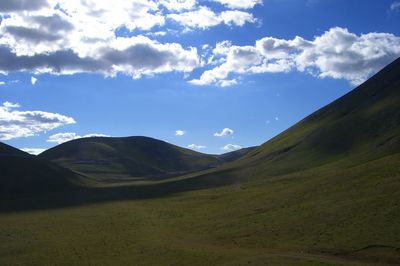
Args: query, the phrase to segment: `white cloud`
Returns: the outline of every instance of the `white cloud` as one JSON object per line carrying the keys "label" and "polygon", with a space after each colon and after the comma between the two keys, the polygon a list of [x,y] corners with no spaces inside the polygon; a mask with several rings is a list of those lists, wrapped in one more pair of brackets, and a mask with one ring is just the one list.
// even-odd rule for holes
{"label": "white cloud", "polygon": [[262,4],[263,1],[261,0],[213,0],[211,1],[217,2],[228,7],[228,8],[237,9],[235,8],[242,9],[250,9],[254,7],[254,6],[258,4]]}
{"label": "white cloud", "polygon": [[60,144],[76,139],[84,138],[99,137],[110,137],[109,135],[101,134],[89,134],[82,136],[79,135],[73,132],[68,132],[64,133],[59,133],[49,136],[49,139],[48,137],[47,142],[52,142]]}
{"label": "white cloud", "polygon": [[253,23],[257,21],[253,16],[253,15],[247,12],[246,12],[234,10],[232,11],[225,11],[220,14],[221,18],[226,25],[234,26],[242,26],[246,24],[247,23]]}
{"label": "white cloud", "polygon": [[[4,74],[14,71],[30,71],[36,74],[46,73],[57,74],[70,74],[88,72],[102,73],[107,76],[113,76],[119,73],[130,75],[136,79],[142,76],[175,71],[180,72],[189,72],[200,65],[200,59],[195,48],[191,47],[183,47],[177,43],[161,43],[144,36],[145,33],[137,35],[132,33],[129,37],[123,37],[117,36],[116,32],[121,29],[125,29],[129,32],[136,30],[145,32],[156,26],[164,26],[165,19],[156,1],[144,0],[135,0],[129,1],[121,0],[107,1],[49,0],[50,6],[41,4],[36,0],[37,6],[22,0],[20,10],[29,10],[35,6],[35,12],[14,12],[2,17],[0,27],[0,73]],[[0,16],[3,10],[13,10],[18,6],[11,2],[7,1],[0,4]],[[158,31],[157,35],[164,35],[166,31]],[[170,3],[175,1],[163,1]]]}
{"label": "white cloud", "polygon": [[45,151],[47,149],[39,148],[22,148],[21,150],[33,155],[37,155]]}
{"label": "white cloud", "polygon": [[204,6],[201,6],[196,10],[174,14],[169,14],[168,18],[173,20],[186,27],[194,29],[195,28],[205,29],[211,27],[216,26],[222,23],[229,25],[242,26],[247,23],[252,23],[256,21],[252,14],[246,12],[234,10],[235,11],[225,11],[218,14],[213,11],[208,7]]}
{"label": "white cloud", "polygon": [[129,75],[135,78],[139,78],[143,75],[149,75],[173,71],[184,72],[189,72],[199,65],[200,61],[195,48],[184,49],[180,44],[174,43],[161,44],[144,36],[137,36],[128,38],[120,37],[116,39],[106,47],[86,46],[93,50],[85,52],[94,54],[83,57],[71,50],[58,51],[54,53],[46,54],[38,54],[30,56],[23,55],[18,56],[12,52],[6,47],[0,45],[0,61],[0,72],[20,71],[24,70],[31,71],[38,73],[46,73],[71,74],[85,72],[95,72],[102,73],[108,76],[113,76],[120,72]]}
{"label": "white cloud", "polygon": [[26,137],[35,135],[35,134],[48,131],[64,125],[77,123],[72,117],[65,116],[60,114],[40,111],[18,111],[13,109],[20,108],[20,105],[9,102],[4,102],[0,107],[0,140],[8,140],[21,137]]}
{"label": "white cloud", "polygon": [[220,132],[214,133],[214,136],[218,137],[222,137],[230,135],[231,135],[235,132],[231,129],[229,128],[225,128]]}
{"label": "white cloud", "polygon": [[202,149],[204,149],[207,147],[203,145],[189,144],[191,145],[186,146],[190,149],[198,150]]}
{"label": "white cloud", "polygon": [[328,77],[336,79],[345,79],[356,85],[366,80],[369,76],[400,56],[400,37],[387,33],[370,33],[358,35],[351,33],[346,29],[335,27],[312,40],[306,40],[300,37],[289,40],[266,37],[257,41],[254,46],[237,46],[227,41],[222,42],[217,44],[213,52],[211,65],[218,63],[215,67],[202,73],[199,79],[190,80],[191,84],[200,85],[212,84],[219,85],[230,85],[223,82],[233,75],[265,73],[283,73],[295,70],[312,74],[322,78]]}
{"label": "white cloud", "polygon": [[1,0],[0,3],[0,12],[5,12],[5,13],[9,12],[18,11],[32,11],[40,9],[48,6],[48,4],[47,0]]}
{"label": "white cloud", "polygon": [[175,11],[189,10],[194,8],[196,6],[197,2],[196,0],[162,0],[158,2],[167,8],[167,9]]}
{"label": "white cloud", "polygon": [[5,85],[5,82],[4,81],[0,81],[0,86]]}
{"label": "white cloud", "polygon": [[75,133],[69,132],[67,133],[59,133],[52,135],[48,138],[47,142],[52,142],[60,144],[66,142],[79,138],[81,138],[80,136]]}
{"label": "white cloud", "polygon": [[218,81],[218,85],[221,87],[227,87],[238,84],[237,80],[235,79],[231,79],[233,80],[222,80]]}
{"label": "white cloud", "polygon": [[230,144],[226,144],[228,145],[225,145],[222,149],[226,151],[234,151],[238,150],[242,148],[240,145]]}
{"label": "white cloud", "polygon": [[[242,26],[246,23],[252,23],[256,21],[252,14],[238,10],[230,10],[217,13],[207,6],[200,6],[197,0],[119,0],[107,1],[85,0],[1,0],[0,5],[0,14],[2,18],[0,26],[0,73],[6,74],[15,71],[28,71],[38,75],[42,73],[63,74],[86,73],[101,73],[107,76],[114,76],[119,73],[129,75],[135,78],[139,78],[143,75],[150,75],[169,72],[182,72],[186,74],[201,65],[201,58],[195,48],[189,46],[185,47],[178,43],[162,43],[144,36],[163,36],[170,33],[178,32],[176,25],[165,24],[167,19],[174,20],[183,26],[191,29],[206,28],[222,24],[233,26]],[[249,5],[250,1],[235,1],[234,5],[241,8]]]}
{"label": "white cloud", "polygon": [[391,4],[390,9],[392,11],[396,11],[400,10],[400,1],[395,1]]}
{"label": "white cloud", "polygon": [[186,131],[182,130],[176,130],[175,132],[175,136],[182,136],[186,134]]}
{"label": "white cloud", "polygon": [[112,137],[109,135],[103,134],[93,133],[91,134],[87,134],[83,136],[82,137],[82,138],[86,138],[99,137]]}
{"label": "white cloud", "polygon": [[38,80],[38,79],[33,76],[31,78],[31,84],[34,85],[35,85]]}

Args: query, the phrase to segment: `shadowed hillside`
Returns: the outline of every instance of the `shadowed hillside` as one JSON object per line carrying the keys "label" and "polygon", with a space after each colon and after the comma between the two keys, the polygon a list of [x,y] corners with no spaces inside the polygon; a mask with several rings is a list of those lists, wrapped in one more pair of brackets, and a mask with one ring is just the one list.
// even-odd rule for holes
{"label": "shadowed hillside", "polygon": [[66,191],[77,187],[73,184],[83,177],[69,170],[47,161],[36,157],[12,147],[2,143],[0,143],[0,167],[1,171],[0,176],[0,194],[2,198],[17,197],[21,196],[22,194],[29,195],[40,193],[44,193]]}
{"label": "shadowed hillside", "polygon": [[8,145],[0,142],[0,156],[12,156],[10,155],[17,156],[29,156],[29,154],[25,152]]}
{"label": "shadowed hillside", "polygon": [[210,168],[215,166],[220,163],[216,156],[203,154],[187,149],[182,148],[162,141],[146,137],[107,138],[103,137],[96,137],[94,138],[86,138],[74,140],[60,145],[46,151],[39,155],[40,158],[44,158],[55,162],[63,166],[89,175],[98,179],[143,178],[143,177],[162,178],[174,175]]}

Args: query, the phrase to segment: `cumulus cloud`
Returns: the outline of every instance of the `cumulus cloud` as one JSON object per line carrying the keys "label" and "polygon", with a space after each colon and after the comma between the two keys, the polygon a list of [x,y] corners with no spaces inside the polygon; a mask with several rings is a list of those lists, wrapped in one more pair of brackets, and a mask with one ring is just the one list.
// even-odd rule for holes
{"label": "cumulus cloud", "polygon": [[187,146],[189,149],[198,150],[204,149],[207,147],[203,145],[191,144]]}
{"label": "cumulus cloud", "polygon": [[205,29],[211,27],[216,26],[222,23],[227,25],[242,26],[247,23],[252,23],[256,21],[256,20],[251,13],[235,10],[224,11],[218,14],[213,11],[208,7],[202,6],[196,10],[184,12],[176,14],[169,14],[167,18],[171,19],[188,28],[196,28]]}
{"label": "cumulus cloud", "polygon": [[175,132],[175,136],[182,136],[186,134],[186,131],[182,130],[176,130]]}
{"label": "cumulus cloud", "polygon": [[0,86],[5,85],[5,82],[4,81],[0,81]]}
{"label": "cumulus cloud", "polygon": [[254,6],[258,4],[262,4],[262,0],[213,0],[211,1],[217,2],[229,8],[236,9],[236,8],[241,9],[250,9],[254,7]]}
{"label": "cumulus cloud", "polygon": [[[42,73],[61,74],[69,74],[90,72],[101,73],[107,76],[114,76],[119,73],[129,75],[135,78],[139,78],[143,75],[150,75],[169,72],[179,72],[188,73],[201,65],[201,58],[194,47],[183,47],[178,43],[162,43],[144,36],[161,36],[177,30],[176,25],[172,28],[165,24],[167,19],[176,21],[179,25],[189,28],[206,28],[222,24],[230,26],[242,26],[246,23],[251,23],[257,21],[250,13],[238,10],[226,10],[217,14],[209,6],[201,6],[197,0],[121,0],[105,1],[87,0],[83,1],[73,0],[2,0],[0,4],[0,14],[2,18],[0,26],[0,73],[6,74],[13,71],[30,71],[37,75]],[[121,36],[120,31],[128,33]],[[243,3],[235,6],[244,6]],[[158,31],[152,32],[155,27]]]}
{"label": "cumulus cloud", "polygon": [[54,142],[60,144],[69,141],[79,138],[81,137],[75,133],[69,132],[67,133],[58,133],[50,136],[47,140],[47,142]]}
{"label": "cumulus cloud", "polygon": [[228,144],[223,147],[222,148],[223,150],[228,151],[234,151],[238,150],[242,148],[240,145],[230,144]]}
{"label": "cumulus cloud", "polygon": [[71,117],[65,116],[60,114],[40,111],[22,111],[14,110],[20,108],[19,104],[8,102],[4,102],[0,107],[0,140],[8,140],[16,138],[32,136],[39,133],[48,131],[64,125],[73,124],[77,122]]}
{"label": "cumulus cloud", "polygon": [[395,1],[391,4],[390,9],[392,11],[399,11],[400,9],[400,1]]}
{"label": "cumulus cloud", "polygon": [[84,138],[97,137],[110,137],[109,135],[101,134],[89,134],[82,136],[79,135],[73,132],[67,132],[65,133],[59,133],[49,136],[49,139],[48,137],[47,142],[51,142],[59,144],[70,141],[76,139]]}
{"label": "cumulus cloud", "polygon": [[21,150],[33,155],[37,155],[45,151],[47,149],[41,148],[22,148]]}
{"label": "cumulus cloud", "polygon": [[231,135],[235,132],[231,129],[229,128],[225,128],[220,132],[214,133],[214,136],[218,137],[222,137],[230,135]]}
{"label": "cumulus cloud", "polygon": [[334,27],[312,40],[307,40],[298,36],[290,40],[267,37],[256,41],[254,46],[237,46],[227,41],[222,42],[217,44],[213,52],[211,65],[216,64],[214,68],[203,72],[199,79],[190,80],[191,84],[202,85],[211,84],[220,85],[230,85],[225,82],[231,75],[266,73],[283,73],[295,70],[311,74],[321,78],[329,77],[336,79],[345,79],[356,85],[366,80],[369,76],[400,56],[400,37],[387,33],[370,33],[357,35],[344,28]]}
{"label": "cumulus cloud", "polygon": [[[196,49],[191,47],[184,48],[179,43],[160,43],[142,35],[133,35],[129,37],[118,37],[115,32],[122,27],[130,31],[137,29],[148,30],[155,26],[164,24],[164,16],[160,13],[157,2],[151,1],[126,1],[122,0],[108,1],[85,1],[49,0],[55,8],[43,8],[36,12],[15,12],[8,16],[4,16],[0,25],[0,73],[5,74],[12,71],[30,71],[35,73],[70,74],[85,72],[96,72],[111,76],[122,73],[138,78],[142,76],[174,71],[181,72],[190,72],[201,63]],[[28,10],[29,4],[21,4],[23,10]],[[44,6],[37,4],[38,9]],[[10,4],[7,10],[12,10]]]}
{"label": "cumulus cloud", "polygon": [[4,12],[4,13],[16,11],[32,11],[40,9],[44,7],[46,7],[50,4],[45,0],[1,0],[0,3],[0,12]]}
{"label": "cumulus cloud", "polygon": [[218,81],[218,85],[221,87],[227,87],[238,84],[237,80],[235,79],[231,79],[233,80],[222,80]]}
{"label": "cumulus cloud", "polygon": [[38,79],[36,77],[32,76],[31,79],[31,84],[34,85],[35,85]]}
{"label": "cumulus cloud", "polygon": [[175,11],[189,10],[194,8],[196,6],[197,2],[196,0],[162,0],[158,2],[167,8],[167,9]]}
{"label": "cumulus cloud", "polygon": [[33,71],[37,73],[46,73],[69,74],[88,72],[96,72],[111,76],[121,73],[128,74],[135,78],[139,78],[143,75],[148,75],[173,71],[190,72],[200,64],[196,48],[185,49],[178,43],[161,44],[144,36],[138,36],[127,38],[117,38],[111,47],[102,47],[97,50],[93,48],[97,53],[96,57],[88,56],[82,57],[70,49],[47,54],[38,54],[31,56],[24,55],[18,56],[5,46],[0,46],[0,72],[6,73],[12,71]]}

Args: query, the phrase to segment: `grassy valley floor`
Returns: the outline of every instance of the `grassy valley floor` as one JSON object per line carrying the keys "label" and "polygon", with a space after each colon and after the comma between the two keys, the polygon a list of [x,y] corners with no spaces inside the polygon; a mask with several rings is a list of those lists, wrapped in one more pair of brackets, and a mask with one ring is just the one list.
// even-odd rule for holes
{"label": "grassy valley floor", "polygon": [[[395,154],[381,159],[346,168],[339,163],[326,165],[308,170],[275,177],[252,176],[251,181],[239,182],[224,186],[166,195],[162,197],[99,203],[54,209],[30,210],[0,213],[0,265],[218,265],[400,265],[400,173],[396,162],[400,161],[400,154]],[[245,169],[235,173],[244,177],[253,173]]]}

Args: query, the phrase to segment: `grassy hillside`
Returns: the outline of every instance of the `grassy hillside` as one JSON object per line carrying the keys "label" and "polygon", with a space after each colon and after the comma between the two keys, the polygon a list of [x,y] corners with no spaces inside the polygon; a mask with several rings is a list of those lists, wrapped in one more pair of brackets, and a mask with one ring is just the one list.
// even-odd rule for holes
{"label": "grassy hillside", "polygon": [[12,155],[19,156],[29,156],[29,154],[13,147],[6,144],[0,142],[0,156],[8,156]]}
{"label": "grassy hillside", "polygon": [[127,178],[134,178],[141,179],[144,177],[156,179],[204,169],[213,167],[221,162],[216,156],[203,154],[187,149],[182,148],[162,141],[146,137],[107,138],[103,137],[96,137],[74,140],[57,146],[42,153],[39,157],[53,161],[63,166],[86,174],[101,180],[105,180]]}
{"label": "grassy hillside", "polygon": [[247,155],[240,166],[253,167],[256,172],[265,176],[290,173],[341,160],[346,165],[357,165],[369,160],[382,158],[382,157],[400,152],[400,60],[398,59],[366,82],[348,94],[319,110]]}
{"label": "grassy hillside", "polygon": [[228,162],[232,162],[239,159],[243,157],[254,150],[257,149],[257,146],[252,147],[242,148],[242,149],[230,152],[219,155],[218,158],[225,163]]}
{"label": "grassy hillside", "polygon": [[84,174],[101,181],[119,181],[124,179],[135,180],[156,180],[179,175],[190,172],[211,168],[224,163],[233,161],[250,152],[253,148],[248,148],[220,155],[210,155],[197,152],[176,146],[160,140],[146,137],[134,137],[116,138],[95,137],[74,140],[57,146],[42,153],[38,157],[52,161],[64,167]]}
{"label": "grassy hillside", "polygon": [[67,169],[58,166],[45,160],[43,160],[5,144],[0,143],[0,167],[1,171],[0,176],[0,198],[12,198],[31,195],[41,193],[50,193],[60,191],[65,191],[76,188],[75,183],[79,182],[83,177]]}
{"label": "grassy hillside", "polygon": [[360,87],[310,116],[240,159],[219,167],[147,185],[120,184],[116,186],[90,189],[29,200],[29,204],[22,199],[0,201],[7,206],[26,204],[25,211],[11,212],[9,208],[0,214],[0,265],[52,265],[56,264],[75,265],[323,265],[400,265],[400,113],[400,60],[397,60]]}

